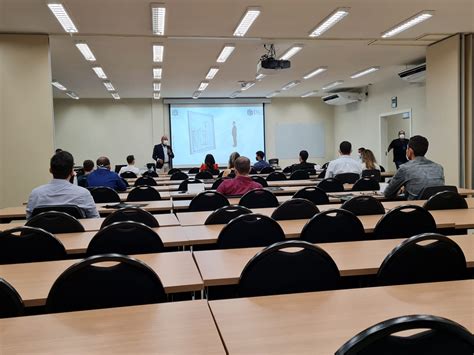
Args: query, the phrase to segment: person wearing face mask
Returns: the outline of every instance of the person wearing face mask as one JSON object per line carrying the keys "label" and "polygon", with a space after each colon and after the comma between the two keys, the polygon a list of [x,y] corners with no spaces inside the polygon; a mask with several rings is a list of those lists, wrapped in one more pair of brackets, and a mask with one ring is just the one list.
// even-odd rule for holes
{"label": "person wearing face mask", "polygon": [[398,170],[400,166],[408,161],[406,156],[406,152],[408,145],[409,140],[405,138],[405,133],[403,130],[399,131],[399,136],[398,138],[393,140],[388,147],[386,154],[388,154],[389,151],[393,149],[393,161],[396,166],[397,171]]}
{"label": "person wearing face mask", "polygon": [[158,169],[163,169],[164,173],[165,172],[172,168],[172,159],[174,158],[174,154],[171,147],[169,143],[168,137],[164,135],[161,139],[161,143],[154,146],[152,157],[156,162]]}

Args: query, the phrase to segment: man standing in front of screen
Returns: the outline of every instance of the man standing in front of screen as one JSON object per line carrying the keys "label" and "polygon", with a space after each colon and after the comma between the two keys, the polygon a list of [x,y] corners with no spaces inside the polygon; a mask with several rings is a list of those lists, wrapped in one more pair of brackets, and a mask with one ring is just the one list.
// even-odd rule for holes
{"label": "man standing in front of screen", "polygon": [[168,170],[172,168],[172,159],[174,158],[174,154],[171,147],[169,143],[168,137],[164,135],[161,138],[161,144],[154,145],[153,153],[152,157],[156,162],[157,169],[163,169],[163,172],[168,172]]}

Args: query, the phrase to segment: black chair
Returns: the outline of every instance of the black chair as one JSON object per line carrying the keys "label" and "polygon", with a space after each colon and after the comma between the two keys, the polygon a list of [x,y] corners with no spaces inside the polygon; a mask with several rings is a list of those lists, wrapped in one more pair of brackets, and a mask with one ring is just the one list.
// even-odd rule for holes
{"label": "black chair", "polygon": [[[111,188],[107,187],[94,187],[90,189],[90,192],[93,198],[96,203],[111,203],[120,202],[120,198],[117,192]],[[139,180],[138,178],[137,181]]]}
{"label": "black chair", "polygon": [[119,174],[118,173],[120,172],[121,168],[128,166],[126,165],[121,164],[119,165],[115,165],[115,173]]}
{"label": "black chair", "polygon": [[364,228],[360,220],[351,212],[341,209],[332,209],[317,214],[306,223],[301,232],[300,239],[313,243],[320,243],[341,242],[363,240],[365,236],[364,232]]}
{"label": "black chair", "polygon": [[456,242],[442,235],[433,233],[425,233],[408,238],[392,250],[382,263],[377,274],[377,284],[382,285],[405,284],[426,282],[447,281],[461,279],[467,276],[467,271],[466,260],[463,251]]}
{"label": "black chair", "polygon": [[342,174],[337,174],[335,177],[335,179],[339,180],[342,184],[354,184],[360,177],[360,175],[356,173],[340,173]]}
{"label": "black chair", "polygon": [[189,207],[189,211],[193,212],[202,211],[214,211],[222,207],[229,205],[229,201],[225,196],[220,193],[216,191],[204,191],[195,196],[191,201]]}
{"label": "black chair", "polygon": [[274,165],[278,166],[279,162],[279,159],[277,158],[271,158],[273,159],[269,159],[268,162],[270,165]]}
{"label": "black chair", "polygon": [[35,216],[41,213],[46,212],[52,211],[63,212],[68,214],[75,218],[80,219],[82,219],[86,217],[84,211],[77,206],[75,205],[43,205],[35,208],[32,212],[32,216]]}
{"label": "black chair", "polygon": [[21,297],[15,289],[7,281],[0,277],[0,318],[6,318],[19,316],[23,314],[24,310],[24,304]]}
{"label": "black chair", "polygon": [[277,222],[269,217],[259,214],[245,214],[231,220],[220,232],[217,241],[218,248],[223,249],[254,247],[259,247],[268,246],[274,243],[286,240],[283,230]]}
{"label": "black chair", "polygon": [[[474,351],[474,338],[471,332],[459,324],[447,319],[431,315],[408,315],[387,320],[372,326],[363,331],[352,338],[336,351],[335,355],[397,355],[401,354],[406,355],[444,355],[448,354],[465,355],[472,355]],[[411,331],[409,336],[405,336],[393,335],[403,331]],[[414,335],[413,330],[421,330]]]}
{"label": "black chair", "polygon": [[157,172],[153,170],[150,170],[143,172],[142,176],[145,177],[149,177],[154,178],[160,176],[156,173]]}
{"label": "black chair", "polygon": [[263,177],[259,176],[251,176],[250,178],[254,181],[262,185],[262,187],[268,187],[268,183],[267,182]]}
{"label": "black chair", "polygon": [[414,205],[406,205],[394,208],[385,214],[378,222],[375,227],[374,232],[375,238],[381,239],[404,238],[408,238],[415,235],[423,233],[432,233],[436,232],[436,223],[432,215],[422,207]]}
{"label": "black chair", "polygon": [[319,187],[319,188],[327,193],[332,192],[344,192],[344,187],[342,183],[340,181],[333,178],[327,178],[318,183],[317,187]]}
{"label": "black chair", "polygon": [[310,219],[316,214],[320,212],[315,204],[305,199],[299,198],[293,198],[286,201],[275,209],[270,217],[276,220],[283,220],[306,219]]}
{"label": "black chair", "polygon": [[148,226],[142,223],[130,221],[125,221],[121,222],[116,222],[106,226],[101,226],[101,230],[96,233],[89,243],[87,250],[87,255],[94,255],[110,253],[116,253],[126,255],[136,254],[155,253],[162,252],[164,248],[162,240],[156,232]]}
{"label": "black chair", "polygon": [[351,212],[357,216],[366,215],[372,215],[385,214],[385,209],[381,202],[372,196],[368,196],[360,195],[361,196],[356,196],[348,200],[342,204],[341,208]]}
{"label": "black chair", "polygon": [[176,173],[179,172],[181,172],[181,170],[177,168],[171,168],[168,172],[167,174],[171,176]]}
{"label": "black chair", "polygon": [[156,171],[156,163],[147,163],[146,166],[147,170],[151,170],[150,169],[154,171]]}
{"label": "black chair", "polygon": [[457,187],[448,185],[444,185],[442,186],[431,186],[423,188],[418,197],[419,200],[426,200],[430,198],[432,196],[439,192],[446,191],[458,192]]}
{"label": "black chair", "polygon": [[371,178],[367,177],[363,177],[356,181],[352,188],[352,191],[379,191],[380,187],[379,183]]}
{"label": "black chair", "polygon": [[251,214],[252,212],[251,210],[245,207],[238,205],[229,205],[220,208],[211,213],[207,218],[204,224],[206,225],[221,224],[226,224],[235,218],[242,215],[247,214]]}
{"label": "black chair", "polygon": [[216,179],[212,185],[211,190],[217,190],[217,189],[220,185],[225,179],[223,178],[219,178],[217,179]]}
{"label": "black chair", "polygon": [[[242,297],[247,297],[317,291],[334,289],[339,285],[340,274],[337,266],[331,257],[321,248],[303,241],[283,241],[272,245],[257,253],[245,266],[240,277],[238,287],[238,294]],[[289,248],[298,248],[298,251],[288,251]]]}
{"label": "black chair", "polygon": [[292,180],[308,180],[310,177],[309,171],[305,170],[296,170],[290,175],[289,179]]}
{"label": "black chair", "polygon": [[194,168],[190,168],[188,172],[188,174],[198,174],[200,172],[200,168],[198,167],[192,167]]}
{"label": "black chair", "polygon": [[249,172],[249,174],[256,174],[259,172],[253,167],[252,166]]}
{"label": "black chair", "polygon": [[[162,302],[166,300],[166,294],[158,276],[151,268],[141,261],[127,256],[116,254],[106,254],[89,257],[73,265],[64,271],[53,284],[46,301],[46,308],[48,312],[63,312],[146,304]],[[114,262],[112,266],[94,265],[102,262]]]}
{"label": "black chair", "polygon": [[255,208],[278,207],[279,203],[277,199],[273,193],[267,190],[261,189],[255,189],[248,192],[242,196],[239,202],[239,205],[252,209]]}
{"label": "black chair", "polygon": [[302,198],[310,201],[314,203],[315,205],[320,204],[329,204],[329,199],[325,191],[324,191],[318,187],[309,186],[301,189],[296,192],[292,197],[293,198]]}
{"label": "black chair", "polygon": [[267,167],[269,166],[265,167],[261,170],[260,171],[259,173],[262,174],[269,174],[275,171],[273,167]]}
{"label": "black chair", "polygon": [[42,229],[33,227],[24,226],[6,230],[0,233],[0,264],[23,263],[67,259],[67,254],[64,245],[50,233]]}
{"label": "black chair", "polygon": [[189,178],[189,177],[186,173],[179,171],[177,171],[170,176],[170,180],[185,180]]}
{"label": "black chair", "polygon": [[53,234],[63,233],[84,232],[84,228],[80,222],[75,218],[64,212],[59,212],[52,211],[48,212],[44,212],[35,216],[28,220],[25,226],[30,227],[34,227],[43,229]]}
{"label": "black chair", "polygon": [[292,171],[292,166],[288,166],[286,167],[281,171],[285,174],[290,174]]}
{"label": "black chair", "polygon": [[131,221],[140,223],[144,224],[149,227],[154,228],[159,227],[159,224],[156,218],[149,212],[142,209],[138,207],[126,207],[118,210],[107,216],[103,222],[100,228],[102,229],[107,226],[114,223],[118,222]]}
{"label": "black chair", "polygon": [[150,186],[146,185],[142,185],[144,186],[138,186],[132,189],[129,193],[126,200],[128,202],[153,201],[156,201],[161,200],[161,196],[159,192],[154,188]]}
{"label": "black chair", "polygon": [[131,171],[126,171],[121,174],[120,175],[121,178],[137,178],[137,175]]}
{"label": "black chair", "polygon": [[286,175],[282,172],[272,172],[266,177],[266,181],[283,181],[287,180]]}
{"label": "black chair", "polygon": [[213,174],[208,171],[203,171],[198,173],[197,173],[195,177],[196,179],[205,180],[212,180],[213,178]]}
{"label": "black chair", "polygon": [[428,210],[435,210],[456,209],[467,209],[468,205],[465,199],[460,195],[456,192],[450,191],[443,191],[437,193],[429,198],[424,204],[423,207]]}
{"label": "black chair", "polygon": [[328,168],[330,162],[327,162],[323,164],[321,168],[325,170],[326,169]]}
{"label": "black chair", "polygon": [[181,182],[178,188],[178,191],[188,191],[188,185],[191,184],[202,184],[202,181],[198,179],[188,178],[187,179]]}
{"label": "black chair", "polygon": [[320,179],[325,179],[326,171],[326,169],[324,169],[318,174],[317,178]]}
{"label": "black chair", "polygon": [[376,181],[377,182],[381,182],[381,171],[377,169],[365,169],[367,170],[363,170],[361,176],[363,178],[370,178]]}
{"label": "black chair", "polygon": [[136,180],[134,184],[134,187],[143,186],[157,186],[157,183],[154,178],[146,176],[142,176]]}

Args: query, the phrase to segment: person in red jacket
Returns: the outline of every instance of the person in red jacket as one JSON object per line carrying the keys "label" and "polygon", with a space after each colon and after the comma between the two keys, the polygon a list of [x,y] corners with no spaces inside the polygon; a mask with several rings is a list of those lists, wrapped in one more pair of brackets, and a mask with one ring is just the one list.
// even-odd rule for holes
{"label": "person in red jacket", "polygon": [[215,160],[212,154],[207,154],[204,162],[201,166],[200,168],[200,172],[208,171],[209,172],[214,175],[220,174],[219,173],[218,164],[215,163]]}
{"label": "person in red jacket", "polygon": [[248,175],[250,171],[250,161],[247,157],[241,156],[235,160],[234,165],[236,177],[232,179],[227,179],[222,182],[217,189],[217,191],[225,195],[243,195],[251,190],[262,188],[262,185],[252,180]]}

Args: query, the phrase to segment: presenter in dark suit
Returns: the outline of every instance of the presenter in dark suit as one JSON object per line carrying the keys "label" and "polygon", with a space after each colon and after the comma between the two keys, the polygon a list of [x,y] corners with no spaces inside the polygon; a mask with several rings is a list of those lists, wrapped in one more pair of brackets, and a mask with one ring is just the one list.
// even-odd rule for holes
{"label": "presenter in dark suit", "polygon": [[159,169],[163,169],[164,173],[165,172],[172,168],[172,159],[174,158],[174,154],[170,145],[169,146],[169,141],[167,136],[161,136],[161,143],[154,146],[152,158],[156,161],[157,167]]}

